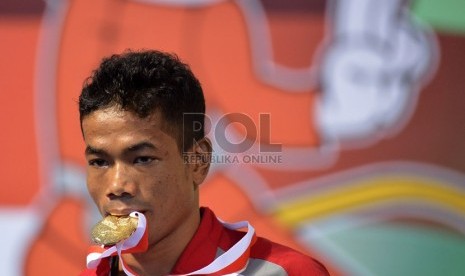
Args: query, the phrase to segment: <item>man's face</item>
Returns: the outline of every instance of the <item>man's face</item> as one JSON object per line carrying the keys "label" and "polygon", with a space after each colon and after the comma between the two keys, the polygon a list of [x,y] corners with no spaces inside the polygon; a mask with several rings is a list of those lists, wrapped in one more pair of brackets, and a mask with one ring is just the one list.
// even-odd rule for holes
{"label": "man's face", "polygon": [[162,129],[162,116],[157,112],[147,117],[142,119],[130,112],[112,108],[98,110],[86,116],[82,121],[83,134],[86,145],[87,175],[87,184],[89,192],[103,216],[110,215],[124,216],[135,210],[144,213],[148,220],[149,234],[149,243],[154,244],[177,230],[182,229],[197,228],[196,219],[199,215],[198,206],[198,187],[194,183],[194,172],[192,166],[184,163],[175,139]]}

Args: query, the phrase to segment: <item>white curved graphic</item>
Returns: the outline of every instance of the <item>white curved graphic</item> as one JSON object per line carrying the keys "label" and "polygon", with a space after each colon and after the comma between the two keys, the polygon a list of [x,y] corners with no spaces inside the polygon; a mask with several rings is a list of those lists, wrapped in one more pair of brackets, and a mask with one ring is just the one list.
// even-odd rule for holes
{"label": "white curved graphic", "polygon": [[[36,57],[34,86],[35,122],[38,155],[39,181],[40,190],[30,204],[23,207],[12,208],[4,207],[0,208],[0,221],[5,239],[2,239],[2,250],[0,254],[0,267],[2,267],[2,274],[14,276],[25,275],[25,262],[31,246],[41,232],[52,211],[64,195],[68,195],[88,201],[90,206],[90,199],[85,188],[85,177],[83,171],[78,167],[72,164],[68,164],[62,161],[59,152],[58,144],[57,118],[55,113],[56,107],[56,67],[63,23],[67,13],[68,1],[47,0],[40,27],[40,31]],[[92,211],[89,207],[87,221],[94,221]]]}
{"label": "white curved graphic", "polygon": [[425,79],[435,68],[437,57],[436,43],[430,30],[413,24],[408,8],[403,1],[344,0],[333,2],[332,13],[329,17],[333,28],[324,54],[321,73],[322,95],[317,104],[316,109],[317,124],[324,141],[328,143],[341,142],[345,146],[366,146],[402,129],[415,109],[420,88],[424,85]]}

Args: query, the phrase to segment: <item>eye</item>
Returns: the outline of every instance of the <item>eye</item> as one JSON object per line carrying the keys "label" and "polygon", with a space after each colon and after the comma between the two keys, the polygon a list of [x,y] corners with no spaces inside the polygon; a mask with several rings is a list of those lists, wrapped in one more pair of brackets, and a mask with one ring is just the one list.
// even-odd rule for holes
{"label": "eye", "polygon": [[142,156],[135,158],[134,163],[135,164],[148,164],[155,160],[155,158],[154,157],[146,156]]}
{"label": "eye", "polygon": [[97,158],[96,159],[92,159],[88,161],[88,165],[91,166],[99,168],[108,167],[109,165],[108,161],[104,160],[106,159],[101,159]]}

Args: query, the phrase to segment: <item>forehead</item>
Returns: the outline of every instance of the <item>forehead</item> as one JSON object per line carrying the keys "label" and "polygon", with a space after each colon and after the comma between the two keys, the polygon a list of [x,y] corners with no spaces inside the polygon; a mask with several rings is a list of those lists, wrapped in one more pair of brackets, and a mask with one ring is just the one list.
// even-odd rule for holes
{"label": "forehead", "polygon": [[106,124],[110,123],[117,124],[120,126],[126,124],[130,125],[149,124],[153,126],[160,127],[163,122],[160,112],[156,111],[146,117],[142,118],[133,112],[124,110],[120,109],[122,108],[112,106],[107,108],[99,109],[85,116],[82,121],[82,125],[84,130],[90,127],[94,127],[100,124]]}
{"label": "forehead", "polygon": [[165,142],[169,138],[174,139],[169,135],[167,134],[163,127],[165,124],[163,117],[160,112],[156,112],[144,118],[142,118],[131,112],[114,107],[97,110],[84,117],[82,121],[82,128],[84,139],[87,144],[122,142],[126,140],[133,142],[136,140],[154,140],[151,142]]}

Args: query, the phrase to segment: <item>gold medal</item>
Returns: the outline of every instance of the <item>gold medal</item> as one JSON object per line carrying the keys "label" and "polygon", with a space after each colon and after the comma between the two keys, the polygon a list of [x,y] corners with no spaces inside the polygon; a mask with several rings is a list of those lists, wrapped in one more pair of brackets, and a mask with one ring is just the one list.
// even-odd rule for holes
{"label": "gold medal", "polygon": [[136,229],[138,224],[138,218],[129,216],[123,217],[109,215],[96,224],[93,228],[91,232],[92,241],[97,244],[108,246],[113,245],[123,240],[128,238]]}

